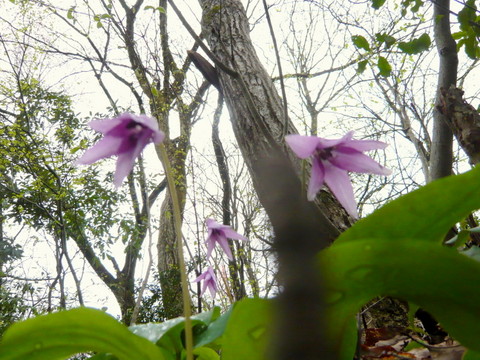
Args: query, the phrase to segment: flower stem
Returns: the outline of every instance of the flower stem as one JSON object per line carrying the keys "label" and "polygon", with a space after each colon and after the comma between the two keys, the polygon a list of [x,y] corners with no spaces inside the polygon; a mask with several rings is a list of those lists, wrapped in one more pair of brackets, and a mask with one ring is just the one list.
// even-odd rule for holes
{"label": "flower stem", "polygon": [[168,187],[172,203],[174,220],[174,225],[177,243],[181,281],[185,322],[185,330],[186,350],[187,360],[193,360],[193,342],[191,318],[191,307],[187,281],[187,276],[185,263],[184,259],[182,233],[181,228],[182,224],[180,206],[178,198],[172,170],[164,144],[160,144],[158,147],[162,163],[167,177]]}

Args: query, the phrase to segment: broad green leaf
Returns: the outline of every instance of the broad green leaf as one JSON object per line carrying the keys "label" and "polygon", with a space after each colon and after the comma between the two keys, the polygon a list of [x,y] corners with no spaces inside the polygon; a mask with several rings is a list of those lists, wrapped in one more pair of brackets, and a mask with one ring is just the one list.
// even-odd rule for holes
{"label": "broad green leaf", "polygon": [[357,71],[356,69],[357,74],[362,74],[365,70],[368,63],[368,61],[366,60],[362,60],[364,61],[360,61],[357,66]]}
{"label": "broad green leaf", "polygon": [[146,360],[160,360],[164,358],[161,352],[153,343],[130,332],[127,328],[112,317],[101,311],[87,308],[79,308],[41,316],[17,323],[7,330],[0,344],[0,360],[48,360],[65,359],[77,353],[92,351],[102,353],[111,353],[121,360],[141,359]]}
{"label": "broad green leaf", "polygon": [[367,50],[365,51],[370,51],[370,46],[368,42],[363,36],[359,35],[355,35],[351,37],[354,44],[357,48]]}
{"label": "broad green leaf", "polygon": [[460,25],[460,29],[464,31],[468,31],[472,26],[471,21],[475,21],[476,19],[476,8],[475,1],[473,0],[467,0],[464,4],[464,5],[463,9],[459,11],[457,17]]}
{"label": "broad green leaf", "polygon": [[456,32],[452,34],[452,37],[454,40],[458,40],[466,36],[467,34],[467,33],[463,31],[458,31],[460,32]]}
{"label": "broad green leaf", "polygon": [[[132,332],[139,336],[143,337],[156,344],[163,350],[165,354],[176,355],[181,353],[184,349],[183,334],[185,325],[183,316],[175,319],[168,320],[162,323],[152,323],[140,325],[134,325],[129,328]],[[220,314],[220,309],[216,307],[211,310],[192,316],[192,324],[195,340],[208,330],[208,326],[218,318]],[[209,343],[202,342],[201,346]]]}
{"label": "broad green leaf", "polygon": [[391,246],[396,246],[398,239],[415,238],[419,241],[440,243],[450,228],[454,223],[463,219],[472,211],[480,208],[480,167],[477,167],[463,174],[447,177],[433,182],[417,190],[403,196],[387,204],[369,216],[360,220],[352,227],[340,235],[334,244],[365,238],[372,238],[391,243]]}
{"label": "broad green leaf", "polygon": [[426,33],[415,39],[414,39],[409,42],[402,42],[398,43],[398,45],[399,49],[408,54],[417,54],[429,49],[431,42],[430,36]]}
{"label": "broad green leaf", "polygon": [[384,43],[386,49],[390,48],[396,41],[397,40],[393,37],[385,33],[378,33],[374,36],[376,36],[376,40],[381,44]]}
{"label": "broad green leaf", "polygon": [[477,58],[478,48],[478,41],[474,33],[470,32],[468,37],[466,37],[464,42],[465,48],[465,52],[470,59],[474,60]]}
{"label": "broad green leaf", "polygon": [[223,314],[214,321],[209,324],[207,329],[201,333],[195,336],[195,347],[203,346],[212,343],[221,337],[224,333],[230,317],[232,311],[231,307],[227,312]]}
{"label": "broad green leaf", "polygon": [[386,1],[387,0],[372,0],[372,6],[374,9],[378,9],[382,6],[383,6]]}
{"label": "broad green leaf", "polygon": [[480,352],[476,351],[467,350],[462,359],[463,360],[480,360]]}
{"label": "broad green leaf", "polygon": [[219,360],[220,356],[213,350],[209,348],[205,347],[198,347],[200,348],[195,348],[192,353],[196,356],[195,359],[198,360]]}
{"label": "broad green leaf", "polygon": [[391,75],[392,68],[387,59],[381,56],[379,56],[377,64],[378,67],[380,72],[380,75],[383,76],[387,77]]}
{"label": "broad green leaf", "polygon": [[235,304],[223,337],[222,348],[222,360],[236,360],[240,359],[257,360],[263,360],[267,358],[268,333],[269,334],[272,321],[271,304],[268,300],[256,298],[254,299],[245,299],[241,300]]}
{"label": "broad green leaf", "polygon": [[[443,247],[439,244],[426,242],[419,239],[405,239],[396,242],[380,241],[375,238],[352,242],[338,243],[321,252],[319,258],[326,288],[326,299],[328,308],[329,330],[330,341],[339,348],[344,347],[353,351],[354,343],[342,344],[343,336],[350,336],[348,329],[361,306],[376,296],[385,295],[412,301],[433,314],[450,334],[468,348],[480,352],[480,308],[477,303],[480,295],[480,263],[461,255],[449,248]],[[343,359],[348,359],[348,354]]]}

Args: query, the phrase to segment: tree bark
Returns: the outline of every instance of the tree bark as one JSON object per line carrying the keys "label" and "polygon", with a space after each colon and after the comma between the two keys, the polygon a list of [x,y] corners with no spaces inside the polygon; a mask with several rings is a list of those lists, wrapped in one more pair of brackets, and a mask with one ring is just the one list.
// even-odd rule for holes
{"label": "tree bark", "polygon": [[[440,61],[436,101],[437,106],[441,105],[441,89],[447,89],[456,84],[457,78],[458,57],[457,54],[456,43],[451,34],[450,21],[449,16],[450,0],[439,0],[434,3],[434,35]],[[430,181],[432,181],[452,174],[453,154],[452,146],[453,142],[453,135],[446,118],[436,107],[434,111],[434,118],[430,164]]]}

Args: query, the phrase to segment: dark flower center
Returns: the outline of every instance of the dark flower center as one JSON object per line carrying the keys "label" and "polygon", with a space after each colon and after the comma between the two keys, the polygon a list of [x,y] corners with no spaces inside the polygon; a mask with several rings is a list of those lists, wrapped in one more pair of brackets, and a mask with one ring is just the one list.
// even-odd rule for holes
{"label": "dark flower center", "polygon": [[323,160],[327,160],[331,158],[333,156],[332,152],[334,149],[334,147],[330,147],[325,149],[317,150],[316,152],[319,158]]}

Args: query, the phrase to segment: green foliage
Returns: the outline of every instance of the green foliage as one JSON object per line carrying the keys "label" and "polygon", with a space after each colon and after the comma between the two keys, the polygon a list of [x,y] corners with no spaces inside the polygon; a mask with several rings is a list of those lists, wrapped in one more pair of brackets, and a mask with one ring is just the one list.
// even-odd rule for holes
{"label": "green foliage", "polygon": [[370,216],[361,220],[340,236],[333,246],[321,253],[320,262],[328,289],[327,299],[331,341],[344,351],[346,358],[353,353],[355,344],[345,329],[352,326],[355,314],[364,303],[378,295],[389,295],[411,301],[433,313],[451,334],[464,345],[473,350],[480,351],[477,335],[480,330],[480,312],[475,301],[480,292],[477,287],[465,284],[476,284],[480,279],[480,263],[460,254],[454,249],[441,246],[441,242],[451,226],[479,207],[480,189],[480,167],[465,174],[441,179],[388,204]]}
{"label": "green foliage", "polygon": [[378,9],[382,6],[383,6],[386,1],[387,0],[372,0],[372,6],[374,9]]}
{"label": "green foliage", "polygon": [[357,74],[362,74],[366,69],[367,63],[368,65],[368,60],[363,60],[359,62],[358,61],[357,67],[357,71],[356,69]]}
{"label": "green foliage", "polygon": [[468,0],[465,4],[463,8],[458,14],[458,20],[460,27],[460,31],[452,35],[457,41],[457,49],[460,49],[462,46],[465,47],[465,52],[469,58],[474,59],[478,58],[480,55],[480,51],[478,41],[478,36],[480,36],[480,16],[477,16],[477,8],[474,0]]}
{"label": "green foliage", "polygon": [[377,66],[379,70],[380,75],[386,77],[390,76],[392,71],[392,68],[390,64],[387,59],[382,56],[379,56],[378,59]]}
{"label": "green foliage", "polygon": [[380,45],[383,44],[385,45],[385,49],[389,49],[394,43],[395,45],[396,40],[395,38],[385,33],[376,33],[375,36],[376,40]]}
{"label": "green foliage", "polygon": [[[477,336],[480,331],[480,311],[477,300],[480,296],[480,288],[474,286],[480,282],[480,263],[459,253],[455,248],[441,246],[441,242],[449,228],[480,206],[480,166],[467,173],[438,180],[420,189],[389,203],[342,234],[333,245],[319,254],[319,267],[326,285],[327,324],[329,343],[336,347],[344,360],[352,358],[356,342],[355,314],[366,302],[378,296],[389,295],[411,301],[432,313],[455,338],[470,349],[468,358],[477,360],[480,347]],[[20,359],[24,356],[34,359],[64,358],[77,352],[94,351],[106,353],[94,355],[93,359],[145,359],[152,358],[179,359],[185,352],[183,335],[184,323],[182,317],[159,324],[136,325],[130,328],[131,333],[115,320],[100,312],[89,309],[76,309],[28,320],[13,326],[6,333],[0,348],[0,360]],[[219,359],[218,353],[221,349],[222,359],[265,359],[273,321],[271,302],[259,299],[245,299],[235,304],[231,310],[220,316],[218,308],[193,316],[194,352],[202,359]]]}
{"label": "green foliage", "polygon": [[[45,315],[16,324],[7,331],[0,346],[0,360],[29,359],[40,360],[63,359],[80,352],[95,351],[100,353],[90,358],[97,360],[140,359],[176,359],[185,352],[183,335],[184,327],[184,318],[176,318],[160,324],[149,324],[132,326],[129,330],[114,319],[101,311],[85,308],[80,308],[52,314]],[[220,316],[220,311],[218,307],[192,317],[194,332],[194,354],[205,360],[219,359],[217,351],[222,348],[223,359],[249,358],[253,360],[264,358],[268,335],[268,330],[271,319],[269,302],[261,299],[245,299],[235,304],[233,308]]]}
{"label": "green foliage", "polygon": [[84,308],[79,308],[72,310],[41,316],[13,325],[5,334],[2,340],[0,351],[0,360],[17,360],[64,359],[81,352],[92,351],[110,353],[114,355],[119,359],[129,360],[133,359],[144,360],[160,360],[164,358],[159,348],[147,340],[132,333],[115,319],[99,310]]}
{"label": "green foliage", "polygon": [[363,36],[359,35],[355,35],[351,37],[354,44],[357,48],[367,50],[365,51],[370,51],[370,46],[368,42]]}
{"label": "green foliage", "polygon": [[431,45],[431,41],[430,36],[426,33],[417,38],[412,40],[408,42],[399,42],[398,44],[398,48],[404,52],[411,55],[420,53],[429,49]]}

